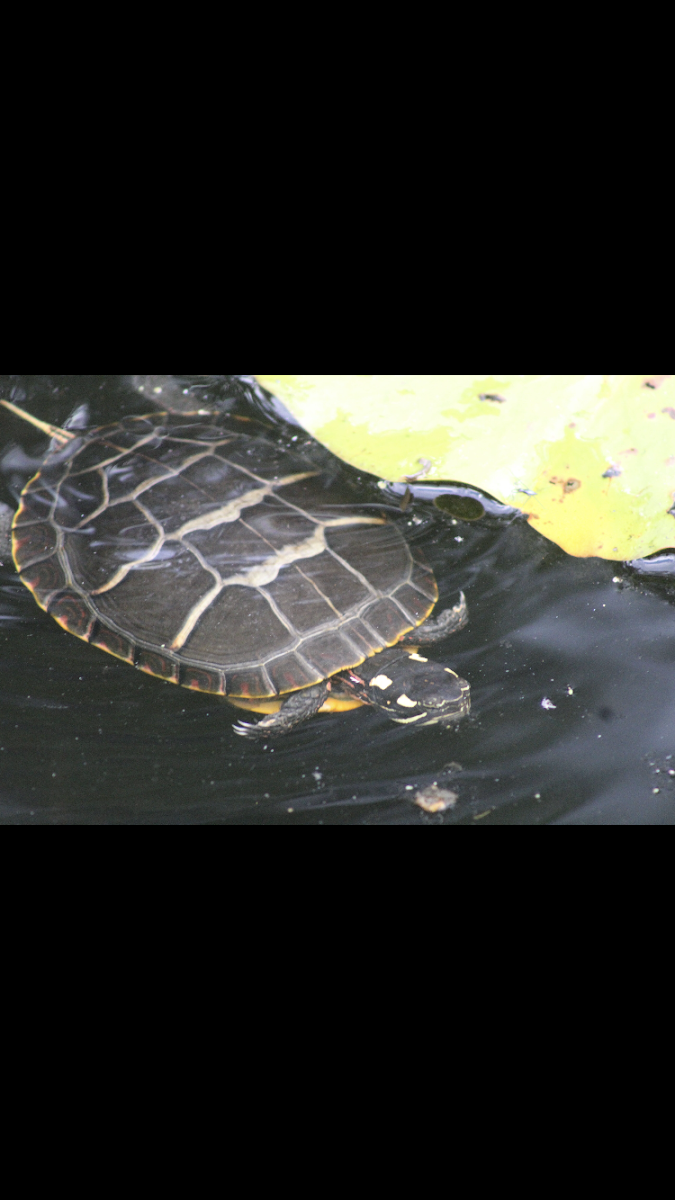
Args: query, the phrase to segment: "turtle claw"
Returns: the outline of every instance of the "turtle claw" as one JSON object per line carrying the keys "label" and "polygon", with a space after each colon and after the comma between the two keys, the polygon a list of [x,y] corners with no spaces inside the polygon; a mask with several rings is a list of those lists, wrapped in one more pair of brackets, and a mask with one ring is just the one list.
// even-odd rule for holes
{"label": "turtle claw", "polygon": [[250,723],[241,721],[233,725],[234,732],[239,735],[248,739],[264,738],[269,736],[273,732],[278,722],[272,717],[269,716],[256,723]]}
{"label": "turtle claw", "polygon": [[322,683],[291,694],[283,700],[279,711],[266,716],[256,724],[241,721],[232,727],[238,735],[250,739],[272,738],[282,736],[317,713],[324,703],[328,695],[328,683]]}
{"label": "turtle claw", "polygon": [[468,624],[469,612],[467,601],[464,593],[460,592],[459,603],[452,608],[444,611],[435,619],[428,619],[402,639],[399,644],[403,646],[412,645],[422,646],[431,645],[461,630]]}
{"label": "turtle claw", "polygon": [[233,727],[234,732],[240,736],[250,738],[257,736],[256,731],[259,727],[256,723],[238,722]]}

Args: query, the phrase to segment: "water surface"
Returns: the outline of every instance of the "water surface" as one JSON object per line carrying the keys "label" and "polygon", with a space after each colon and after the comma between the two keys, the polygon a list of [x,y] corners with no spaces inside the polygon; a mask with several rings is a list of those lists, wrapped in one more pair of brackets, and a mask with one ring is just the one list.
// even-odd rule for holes
{"label": "water surface", "polygon": [[[0,571],[0,824],[115,824],[408,825],[428,827],[559,824],[673,824],[675,818],[675,672],[675,614],[668,577],[645,582],[615,563],[570,558],[519,520],[489,514],[481,521],[452,522],[429,504],[416,499],[406,513],[409,536],[419,542],[437,573],[443,605],[454,605],[461,587],[472,610],[469,628],[428,652],[471,682],[474,714],[454,731],[401,729],[371,709],[316,719],[281,741],[261,745],[245,742],[231,731],[238,714],[224,702],[155,681],[70,636],[38,609],[6,560]],[[88,402],[94,423],[148,410],[127,376],[0,376],[0,395],[14,398],[44,420],[62,424],[77,406]],[[1,500],[11,505],[47,447],[44,438],[3,411],[0,416]],[[260,402],[240,377],[210,377],[209,394],[260,417]],[[411,804],[417,791],[436,782],[458,793],[458,806],[442,818],[426,816]],[[335,473],[359,500],[388,502],[374,482],[333,461]],[[305,442],[297,430],[280,425],[278,435]]]}

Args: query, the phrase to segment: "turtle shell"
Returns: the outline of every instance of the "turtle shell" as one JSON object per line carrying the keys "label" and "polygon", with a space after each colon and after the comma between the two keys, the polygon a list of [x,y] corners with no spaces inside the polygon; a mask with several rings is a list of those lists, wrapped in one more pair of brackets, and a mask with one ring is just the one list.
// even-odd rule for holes
{"label": "turtle shell", "polygon": [[408,545],[398,528],[371,508],[355,506],[313,463],[258,434],[252,422],[158,414],[125,420],[77,438],[50,456],[24,490],[13,527],[13,550],[17,571],[40,605],[69,632],[152,675],[199,691],[252,700],[280,696],[315,684],[392,645],[427,618],[439,596],[433,573]]}

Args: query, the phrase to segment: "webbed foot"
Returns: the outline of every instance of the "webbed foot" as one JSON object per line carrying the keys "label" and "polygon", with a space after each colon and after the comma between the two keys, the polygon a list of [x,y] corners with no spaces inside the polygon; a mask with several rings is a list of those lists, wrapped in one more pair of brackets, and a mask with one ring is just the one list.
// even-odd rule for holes
{"label": "webbed foot", "polygon": [[399,644],[403,646],[410,645],[420,646],[431,645],[461,630],[467,625],[469,616],[468,605],[463,591],[460,595],[460,601],[454,608],[445,610],[436,619],[429,619],[416,629],[404,637]]}
{"label": "webbed foot", "polygon": [[235,732],[240,736],[252,739],[261,739],[281,736],[318,713],[328,697],[329,691],[327,683],[322,683],[291,694],[283,703],[279,712],[264,717],[259,723],[239,722],[233,726]]}

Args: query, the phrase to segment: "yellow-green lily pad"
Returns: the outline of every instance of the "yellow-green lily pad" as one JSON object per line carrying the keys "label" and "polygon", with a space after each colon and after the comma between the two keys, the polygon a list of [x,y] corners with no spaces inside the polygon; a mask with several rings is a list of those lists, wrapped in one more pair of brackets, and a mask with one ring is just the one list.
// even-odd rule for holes
{"label": "yellow-green lily pad", "polygon": [[615,559],[640,559],[675,544],[675,376],[623,375],[257,375],[258,382],[282,400],[304,427],[336,454],[360,469],[395,482],[424,473],[424,479],[460,482],[479,488],[505,503],[524,510],[534,528],[575,556]]}

